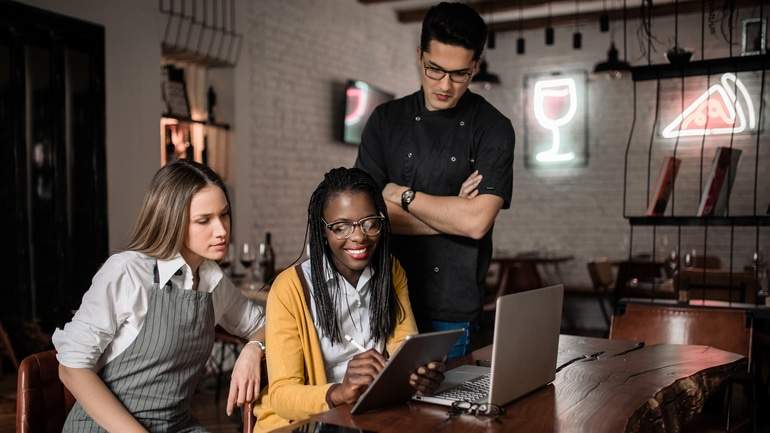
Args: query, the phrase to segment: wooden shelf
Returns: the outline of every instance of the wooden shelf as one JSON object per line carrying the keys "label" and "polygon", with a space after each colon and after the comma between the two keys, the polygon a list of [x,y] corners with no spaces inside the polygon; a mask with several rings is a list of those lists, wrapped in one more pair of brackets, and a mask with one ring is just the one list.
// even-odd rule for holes
{"label": "wooden shelf", "polygon": [[212,122],[199,120],[195,120],[186,117],[169,114],[163,114],[161,118],[168,119],[172,119],[184,123],[191,123],[200,124],[212,127],[228,130],[231,128],[229,124],[225,123]]}
{"label": "wooden shelf", "polygon": [[683,65],[660,64],[631,67],[631,73],[633,81],[643,81],[686,77],[693,76],[701,76],[732,72],[740,72],[760,70],[766,69],[770,64],[770,54],[712,59],[693,61]]}
{"label": "wooden shelf", "polygon": [[718,217],[677,216],[626,216],[632,226],[770,226],[770,216],[740,216]]}

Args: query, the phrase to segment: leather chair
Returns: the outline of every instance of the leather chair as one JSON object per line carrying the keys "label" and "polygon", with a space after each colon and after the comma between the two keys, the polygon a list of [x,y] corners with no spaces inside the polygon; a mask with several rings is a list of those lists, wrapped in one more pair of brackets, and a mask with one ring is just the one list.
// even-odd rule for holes
{"label": "leather chair", "polygon": [[642,341],[646,344],[681,344],[704,345],[740,354],[749,358],[750,354],[752,331],[751,321],[744,310],[678,307],[666,305],[635,303],[629,303],[621,306],[613,317],[610,329],[610,339]]}
{"label": "leather chair", "polygon": [[16,433],[57,433],[61,432],[66,416],[76,400],[59,380],[58,369],[59,365],[53,350],[30,355],[20,362],[17,381],[17,400]]}
{"label": "leather chair", "polygon": [[253,414],[253,403],[249,402],[242,407],[242,415],[243,433],[252,433],[256,422],[256,418]]}

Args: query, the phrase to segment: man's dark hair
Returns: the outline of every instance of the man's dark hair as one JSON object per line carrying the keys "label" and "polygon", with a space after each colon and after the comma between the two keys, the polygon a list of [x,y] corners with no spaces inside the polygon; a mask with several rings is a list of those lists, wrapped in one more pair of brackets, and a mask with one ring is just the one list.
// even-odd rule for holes
{"label": "man's dark hair", "polygon": [[460,46],[474,51],[473,59],[478,61],[483,51],[487,36],[487,26],[481,17],[473,8],[462,3],[452,3],[442,2],[429,9],[423,20],[421,34],[421,51],[428,52],[431,39],[449,45]]}
{"label": "man's dark hair", "polygon": [[370,332],[375,341],[385,341],[393,332],[397,323],[405,319],[405,311],[397,298],[391,277],[391,257],[389,253],[390,229],[386,204],[381,194],[381,190],[371,176],[361,169],[340,167],[333,169],[324,175],[324,179],[312,194],[308,208],[308,228],[310,239],[311,278],[313,289],[312,296],[316,306],[317,314],[316,322],[320,325],[322,335],[328,337],[333,344],[343,342],[335,307],[345,299],[344,289],[340,286],[339,271],[335,272],[333,278],[329,279],[324,271],[324,261],[336,268],[325,235],[326,227],[322,220],[324,210],[330,199],[338,194],[346,192],[360,192],[366,194],[372,201],[378,214],[385,216],[378,245],[371,260],[372,275],[370,281]]}

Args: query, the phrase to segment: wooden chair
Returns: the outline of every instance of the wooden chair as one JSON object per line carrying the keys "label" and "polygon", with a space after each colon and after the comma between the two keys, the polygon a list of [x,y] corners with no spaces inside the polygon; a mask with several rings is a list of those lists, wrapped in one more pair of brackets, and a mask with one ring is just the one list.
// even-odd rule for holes
{"label": "wooden chair", "polygon": [[617,278],[615,279],[614,296],[614,306],[621,298],[628,297],[655,298],[656,299],[673,299],[675,294],[672,288],[666,289],[660,282],[665,276],[665,267],[663,263],[648,261],[632,260],[620,262],[618,265]]}
{"label": "wooden chair", "polygon": [[493,297],[486,299],[483,306],[483,311],[488,312],[494,312],[496,307],[496,300],[501,296],[522,291],[537,289],[543,287],[542,281],[538,272],[536,263],[529,261],[523,261],[500,259],[492,259],[499,267],[497,271],[497,282]]}
{"label": "wooden chair", "polygon": [[[11,343],[10,339],[1,322],[0,323],[0,355],[5,356],[11,363],[14,367],[14,369],[18,371],[19,365],[15,352]],[[1,367],[0,372],[2,372]]]}
{"label": "wooden chair", "polygon": [[218,325],[215,328],[215,342],[220,343],[219,352],[212,355],[208,362],[211,369],[216,374],[215,397],[215,402],[219,403],[223,386],[227,389],[227,371],[225,371],[225,362],[228,357],[228,353],[234,360],[237,359],[241,349],[246,342],[245,339],[235,336],[229,333]]}
{"label": "wooden chair", "polygon": [[54,350],[44,352],[33,354],[24,359],[19,366],[17,382],[17,400],[16,433],[57,433],[61,432],[64,422],[69,411],[76,400],[61,382],[58,375],[58,363]]}
{"label": "wooden chair", "polygon": [[253,414],[253,403],[250,402],[242,407],[242,415],[243,433],[252,433],[256,422],[256,418]]}
{"label": "wooden chair", "polygon": [[613,288],[615,283],[615,278],[613,274],[612,264],[605,260],[600,260],[587,263],[587,268],[592,282],[593,288],[603,316],[607,325],[609,326],[611,319],[604,300]]}
{"label": "wooden chair", "polygon": [[621,340],[643,341],[646,345],[661,344],[680,344],[703,345],[743,355],[748,359],[748,368],[745,375],[733,378],[728,382],[726,398],[728,402],[726,431],[731,431],[732,393],[732,383],[742,383],[749,395],[750,420],[756,432],[756,408],[754,403],[755,383],[753,376],[752,359],[753,321],[751,316],[744,310],[720,308],[692,308],[653,304],[629,303],[618,307],[612,321],[609,338]]}

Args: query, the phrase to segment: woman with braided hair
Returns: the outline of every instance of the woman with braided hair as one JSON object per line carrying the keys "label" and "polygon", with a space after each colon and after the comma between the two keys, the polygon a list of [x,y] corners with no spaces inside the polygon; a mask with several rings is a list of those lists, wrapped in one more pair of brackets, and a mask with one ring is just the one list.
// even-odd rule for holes
{"label": "woman with braided hair", "polygon": [[[405,272],[389,252],[390,228],[386,206],[379,187],[370,176],[360,169],[336,168],[327,173],[310,198],[307,227],[309,233],[310,259],[281,273],[273,283],[267,303],[266,335],[268,375],[270,383],[255,411],[257,417],[256,432],[268,431],[342,404],[353,404],[372,382],[386,363],[385,354],[394,351],[406,337],[418,333],[409,301]],[[441,362],[433,362],[418,369],[409,379],[417,393],[429,393],[440,384],[444,367]]]}

